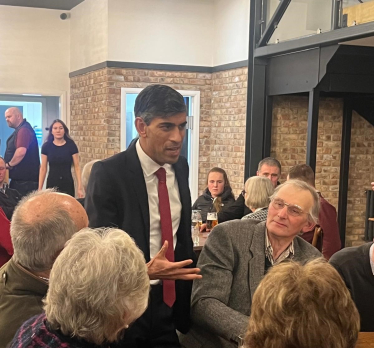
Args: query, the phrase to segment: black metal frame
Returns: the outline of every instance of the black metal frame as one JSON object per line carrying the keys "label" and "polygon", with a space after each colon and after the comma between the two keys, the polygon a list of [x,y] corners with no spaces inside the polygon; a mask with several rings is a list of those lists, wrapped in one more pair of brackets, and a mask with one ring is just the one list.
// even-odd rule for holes
{"label": "black metal frame", "polygon": [[308,120],[307,123],[308,123],[307,132],[307,145],[306,162],[313,170],[315,173],[316,163],[317,137],[318,131],[319,102],[320,93],[318,88],[316,88],[309,92]]}
{"label": "black metal frame", "polygon": [[343,120],[342,130],[341,149],[341,158],[340,171],[339,190],[338,213],[338,222],[340,231],[340,235],[342,246],[343,248],[345,245],[346,216],[347,210],[348,181],[349,173],[349,160],[350,156],[351,136],[352,115],[353,107],[353,100],[349,97],[344,97]]}

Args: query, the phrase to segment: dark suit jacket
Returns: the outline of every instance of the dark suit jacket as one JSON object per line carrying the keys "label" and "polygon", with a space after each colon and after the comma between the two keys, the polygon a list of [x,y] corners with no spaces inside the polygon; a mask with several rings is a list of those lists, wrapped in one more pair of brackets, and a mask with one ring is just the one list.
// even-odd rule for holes
{"label": "dark suit jacket", "polygon": [[[138,246],[143,252],[147,262],[150,260],[150,220],[147,191],[144,176],[134,143],[127,150],[100,162],[94,163],[88,184],[85,205],[89,220],[90,227],[117,227],[127,232],[135,241]],[[180,224],[177,233],[177,243],[175,249],[175,261],[190,259],[195,260],[191,235],[191,201],[188,183],[188,165],[185,158],[181,157],[173,166],[178,183],[182,208]],[[176,301],[173,307],[174,322],[178,331],[187,332],[189,325],[190,297],[192,285],[192,281],[176,281]]]}

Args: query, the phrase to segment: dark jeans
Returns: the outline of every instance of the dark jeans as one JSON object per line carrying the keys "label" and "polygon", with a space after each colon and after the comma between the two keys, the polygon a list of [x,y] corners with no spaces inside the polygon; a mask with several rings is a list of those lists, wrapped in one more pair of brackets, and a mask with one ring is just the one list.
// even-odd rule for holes
{"label": "dark jeans", "polygon": [[179,340],[172,320],[172,309],[163,302],[163,296],[162,285],[152,285],[151,288],[149,305],[145,313],[126,330],[123,338],[117,344],[111,346],[129,348],[180,348]]}
{"label": "dark jeans", "polygon": [[23,196],[24,196],[33,191],[38,190],[38,182],[28,181],[21,181],[11,180],[9,187],[16,190]]}

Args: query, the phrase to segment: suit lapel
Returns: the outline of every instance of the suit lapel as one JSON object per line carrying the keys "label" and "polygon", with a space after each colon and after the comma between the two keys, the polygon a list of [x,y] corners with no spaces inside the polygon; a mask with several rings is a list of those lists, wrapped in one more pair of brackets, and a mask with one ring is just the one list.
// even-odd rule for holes
{"label": "suit lapel", "polygon": [[137,202],[141,211],[145,227],[146,240],[149,241],[150,235],[150,222],[149,209],[147,189],[145,183],[143,171],[136,151],[135,143],[128,148],[128,168],[125,168],[129,171],[130,179],[133,184],[133,188],[137,197],[130,198],[134,203]]}
{"label": "suit lapel", "polygon": [[252,257],[249,261],[249,285],[251,298],[252,300],[253,295],[264,275],[265,265],[265,222],[257,224],[254,231],[252,240],[249,248],[251,253],[252,253]]}

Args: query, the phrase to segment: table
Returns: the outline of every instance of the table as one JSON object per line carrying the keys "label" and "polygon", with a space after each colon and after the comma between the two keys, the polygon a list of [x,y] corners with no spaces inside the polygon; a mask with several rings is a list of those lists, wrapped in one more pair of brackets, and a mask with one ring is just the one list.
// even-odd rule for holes
{"label": "table", "polygon": [[203,233],[199,233],[199,245],[193,247],[194,251],[198,258],[199,256],[201,251],[206,241],[209,234],[210,233],[205,232]]}
{"label": "table", "polygon": [[359,335],[357,343],[355,347],[356,348],[374,348],[374,332],[360,332]]}

